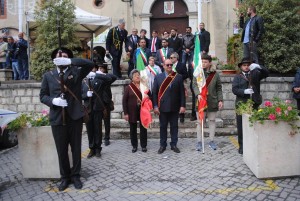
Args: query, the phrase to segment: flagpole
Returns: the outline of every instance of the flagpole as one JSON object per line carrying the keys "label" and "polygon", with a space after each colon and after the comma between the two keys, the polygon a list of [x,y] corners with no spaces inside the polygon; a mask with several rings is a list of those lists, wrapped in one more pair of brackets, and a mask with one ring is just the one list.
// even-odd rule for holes
{"label": "flagpole", "polygon": [[198,26],[202,21],[202,2],[201,1],[203,0],[198,0],[198,23],[197,28],[198,30]]}
{"label": "flagpole", "polygon": [[204,122],[202,118],[201,123],[202,130],[201,128],[202,131],[201,133],[202,141],[202,152],[204,155],[204,128],[203,124]]}

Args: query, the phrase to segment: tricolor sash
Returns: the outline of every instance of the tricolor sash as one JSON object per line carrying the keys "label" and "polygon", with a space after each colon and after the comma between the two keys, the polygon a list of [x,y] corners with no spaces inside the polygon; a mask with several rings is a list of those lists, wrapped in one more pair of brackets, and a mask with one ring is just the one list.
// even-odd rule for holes
{"label": "tricolor sash", "polygon": [[147,58],[145,54],[145,53],[142,48],[138,48],[140,49],[141,56],[143,60],[145,65],[148,63]]}
{"label": "tricolor sash", "polygon": [[133,92],[136,96],[139,104],[141,104],[142,100],[142,94],[140,90],[139,90],[132,82],[129,86]]}
{"label": "tricolor sash", "polygon": [[153,66],[152,68],[149,64],[147,67],[151,73],[155,76],[159,73],[157,71]]}
{"label": "tricolor sash", "polygon": [[160,55],[162,59],[162,62],[164,62],[167,57],[167,53],[163,51],[163,49],[162,47],[159,51]]}
{"label": "tricolor sash", "polygon": [[165,92],[176,76],[178,74],[175,72],[173,72],[169,74],[165,79],[161,85],[159,89],[158,96],[158,107],[160,107],[160,101],[163,96]]}

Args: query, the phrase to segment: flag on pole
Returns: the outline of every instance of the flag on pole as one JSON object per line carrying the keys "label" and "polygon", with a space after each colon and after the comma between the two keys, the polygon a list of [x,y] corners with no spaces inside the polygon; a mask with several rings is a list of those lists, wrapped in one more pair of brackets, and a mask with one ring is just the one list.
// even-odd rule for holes
{"label": "flag on pole", "polygon": [[136,67],[137,69],[140,73],[140,88],[142,95],[143,99],[142,100],[140,112],[141,122],[142,126],[147,129],[150,128],[152,121],[152,116],[150,111],[153,109],[152,102],[149,97],[148,95],[149,89],[147,70],[145,67],[147,64],[147,58],[144,52],[141,48],[138,48],[136,52]]}
{"label": "flag on pole", "polygon": [[204,111],[207,106],[207,92],[208,92],[206,84],[206,80],[204,72],[202,65],[201,54],[200,50],[200,46],[199,33],[196,33],[195,36],[195,41],[194,58],[193,63],[194,71],[193,76],[196,78],[198,87],[200,92],[201,98],[200,102],[199,100],[198,103],[198,109],[199,119],[200,121],[204,119]]}

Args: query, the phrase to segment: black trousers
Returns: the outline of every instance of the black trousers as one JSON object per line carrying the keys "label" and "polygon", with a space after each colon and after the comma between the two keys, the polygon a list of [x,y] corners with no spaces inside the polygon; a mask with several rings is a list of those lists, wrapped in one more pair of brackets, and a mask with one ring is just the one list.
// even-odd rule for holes
{"label": "black trousers", "polygon": [[102,126],[103,112],[101,111],[91,111],[90,115],[90,119],[88,123],[86,123],[86,127],[88,135],[89,144],[89,148],[95,150],[97,150],[96,149],[101,151],[102,150],[101,146],[102,142]]}
{"label": "black trousers", "polygon": [[237,131],[238,137],[238,143],[240,148],[243,148],[243,134],[242,119],[242,115],[240,115],[236,114]]}
{"label": "black trousers", "polygon": [[122,52],[121,52],[117,55],[112,55],[113,58],[112,63],[112,68],[113,74],[117,76],[119,78],[123,77],[122,76],[121,74],[120,63]]}
{"label": "black trousers", "polygon": [[107,110],[107,115],[103,117],[104,121],[105,133],[104,140],[110,140],[110,135],[111,121],[110,122],[111,116],[111,112],[109,108]]}
{"label": "black trousers", "polygon": [[[131,143],[132,147],[138,147],[137,130],[137,123],[131,123],[130,121],[129,125],[130,123],[130,133]],[[140,144],[142,148],[146,148],[147,146],[147,129],[143,127],[141,123],[140,124]]]}
{"label": "black trousers", "polygon": [[128,76],[129,78],[130,73],[134,68],[133,58],[129,58],[131,59],[128,61]]}
{"label": "black trousers", "polygon": [[[51,126],[54,139],[58,155],[59,165],[61,177],[63,179],[69,179],[72,177],[80,177],[81,163],[81,150],[82,134],[83,122],[82,118],[77,120],[73,120],[70,118],[66,118],[66,125],[64,126],[60,125],[56,126]],[[70,165],[68,153],[68,148],[69,144],[71,147],[73,165],[71,169]]]}
{"label": "black trousers", "polygon": [[177,146],[178,138],[178,121],[179,113],[177,112],[160,112],[159,118],[160,122],[160,146],[162,147],[166,147],[167,145],[167,133],[168,123],[170,123],[170,128],[171,140],[171,144],[170,142],[171,147],[176,146]]}
{"label": "black trousers", "polygon": [[195,114],[196,111],[195,101],[196,103],[195,97],[196,99],[195,94],[193,88],[193,74],[194,68],[193,70],[192,66],[189,65],[188,67],[188,71],[190,80],[190,88],[192,95],[192,110],[191,108],[192,112],[192,116],[196,116],[196,112]]}

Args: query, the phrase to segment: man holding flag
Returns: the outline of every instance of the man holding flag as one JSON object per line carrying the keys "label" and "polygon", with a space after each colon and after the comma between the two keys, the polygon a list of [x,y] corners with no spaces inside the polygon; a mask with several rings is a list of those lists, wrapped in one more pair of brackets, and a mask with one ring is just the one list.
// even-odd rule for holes
{"label": "man holding flag", "polygon": [[201,148],[204,154],[204,135],[203,131],[204,119],[204,110],[206,110],[208,115],[210,132],[210,140],[209,145],[212,149],[216,150],[217,147],[213,140],[215,133],[215,124],[216,112],[223,107],[222,87],[219,74],[213,70],[211,62],[212,60],[211,56],[204,55],[201,62],[200,44],[199,37],[196,37],[195,45],[194,64],[194,68],[193,89],[197,98],[198,108],[197,119],[201,122],[197,124],[197,138],[198,142],[196,146],[196,150],[200,152]]}

